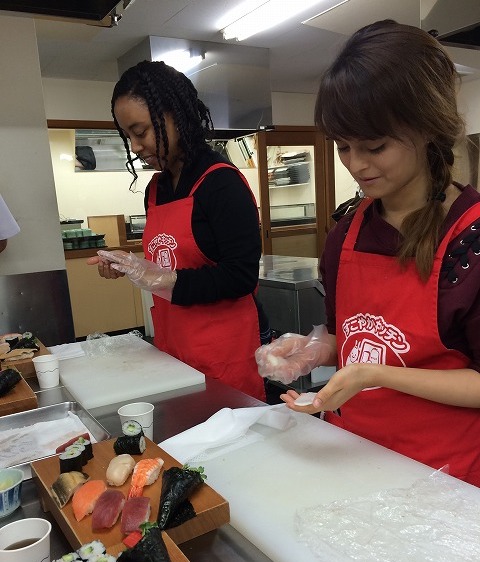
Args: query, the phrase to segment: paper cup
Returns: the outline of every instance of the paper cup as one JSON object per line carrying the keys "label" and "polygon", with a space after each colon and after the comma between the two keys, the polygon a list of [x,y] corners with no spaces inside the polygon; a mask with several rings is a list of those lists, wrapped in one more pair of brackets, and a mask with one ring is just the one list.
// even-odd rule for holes
{"label": "paper cup", "polygon": [[39,518],[25,518],[6,525],[0,529],[0,561],[5,562],[50,562],[50,543],[51,523],[47,520]]}
{"label": "paper cup", "polygon": [[136,403],[128,404],[118,408],[118,414],[120,417],[121,424],[127,421],[132,420],[139,422],[143,429],[144,435],[151,440],[153,440],[153,417],[154,405],[143,402]]}
{"label": "paper cup", "polygon": [[45,355],[42,355],[32,358],[40,388],[45,389],[54,387],[59,384],[59,360],[56,356],[49,354]]}

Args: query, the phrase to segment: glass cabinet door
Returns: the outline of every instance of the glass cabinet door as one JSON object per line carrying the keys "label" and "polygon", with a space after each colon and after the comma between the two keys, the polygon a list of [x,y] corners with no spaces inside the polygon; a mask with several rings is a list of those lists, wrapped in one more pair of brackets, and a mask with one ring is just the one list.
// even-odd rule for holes
{"label": "glass cabinet door", "polygon": [[263,250],[263,254],[314,257],[320,257],[322,252],[334,205],[333,148],[315,128],[278,127],[273,130],[259,131],[256,135],[256,146],[259,177],[260,208]]}

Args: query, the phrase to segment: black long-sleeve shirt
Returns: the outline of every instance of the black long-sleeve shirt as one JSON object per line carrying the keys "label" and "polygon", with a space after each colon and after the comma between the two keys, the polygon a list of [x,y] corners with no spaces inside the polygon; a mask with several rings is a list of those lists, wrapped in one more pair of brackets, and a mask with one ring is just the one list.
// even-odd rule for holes
{"label": "black long-sleeve shirt", "polygon": [[[234,299],[253,293],[258,283],[259,261],[261,254],[261,243],[258,213],[253,197],[237,171],[225,167],[208,174],[193,196],[194,200],[192,215],[192,231],[199,249],[216,265],[206,265],[197,269],[177,269],[177,279],[172,296],[172,304],[187,305],[215,302],[224,299]],[[211,165],[221,162],[228,162],[222,155],[207,147],[198,157],[195,162],[183,168],[176,189],[173,188],[171,175],[167,172],[160,175],[158,182],[156,204],[160,205],[187,197],[196,181]],[[149,190],[148,185],[145,195],[145,205],[147,209]]]}

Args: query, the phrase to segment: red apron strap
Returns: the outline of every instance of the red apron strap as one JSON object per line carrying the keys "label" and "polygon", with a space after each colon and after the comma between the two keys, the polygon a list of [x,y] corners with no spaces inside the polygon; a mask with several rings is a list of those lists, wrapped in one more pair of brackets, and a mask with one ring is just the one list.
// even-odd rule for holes
{"label": "red apron strap", "polygon": [[151,179],[150,182],[149,187],[148,208],[157,206],[156,205],[156,198],[157,190],[158,178],[158,174],[154,174]]}
{"label": "red apron strap", "polygon": [[208,168],[195,183],[192,188],[190,192],[189,196],[193,196],[193,195],[208,174],[218,169],[223,168],[230,168],[236,171],[241,177],[244,182],[248,185],[247,181],[238,169],[234,165],[226,163],[216,163]]}

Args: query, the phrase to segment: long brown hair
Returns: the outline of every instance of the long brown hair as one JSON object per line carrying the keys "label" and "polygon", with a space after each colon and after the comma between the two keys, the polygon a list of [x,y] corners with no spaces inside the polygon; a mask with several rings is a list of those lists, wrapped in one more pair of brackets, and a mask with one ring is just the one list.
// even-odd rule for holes
{"label": "long brown hair", "polygon": [[317,126],[329,137],[335,139],[375,139],[387,136],[398,139],[402,127],[421,133],[427,141],[427,162],[431,179],[424,207],[409,214],[402,223],[403,241],[397,255],[402,265],[415,256],[418,272],[424,280],[432,270],[434,254],[438,244],[439,229],[444,219],[444,213],[441,201],[445,199],[444,192],[451,182],[451,170],[454,162],[453,147],[464,132],[464,123],[457,110],[456,91],[458,76],[453,63],[437,40],[429,34],[416,27],[400,24],[392,20],[384,20],[369,25],[356,32],[348,41],[322,78],[316,102],[315,119]]}

